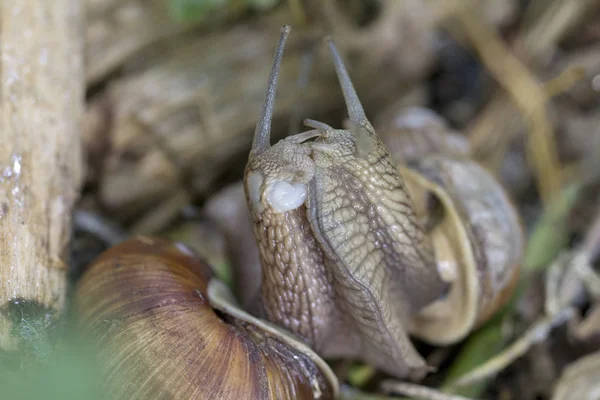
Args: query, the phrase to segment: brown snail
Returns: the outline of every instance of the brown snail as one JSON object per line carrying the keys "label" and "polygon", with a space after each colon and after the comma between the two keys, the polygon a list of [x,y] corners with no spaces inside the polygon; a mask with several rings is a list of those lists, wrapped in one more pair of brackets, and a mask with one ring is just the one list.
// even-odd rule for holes
{"label": "brown snail", "polygon": [[[497,180],[476,163],[468,159],[468,143],[464,137],[449,131],[441,119],[430,110],[411,107],[389,113],[386,121],[379,121],[382,139],[391,150],[392,156],[402,161],[399,170],[405,181],[417,214],[433,243],[436,261],[444,279],[452,284],[449,293],[426,308],[411,321],[409,331],[412,335],[437,345],[451,344],[458,341],[486,320],[505,303],[517,280],[524,241],[524,236],[519,219],[509,198]],[[241,183],[237,183],[220,192],[207,205],[210,216],[222,225],[234,227],[236,233],[248,231],[248,217],[242,211]],[[236,247],[247,249],[253,245],[254,239],[235,236]],[[255,275],[261,273],[252,265],[260,263],[258,259],[253,263],[255,256],[247,251],[245,267],[251,269]],[[220,204],[236,204],[225,212],[216,208]]]}
{"label": "brown snail", "polygon": [[437,148],[422,147],[415,154],[395,159],[367,119],[333,40],[327,41],[344,95],[350,119],[346,130],[337,129],[310,119],[305,124],[314,129],[281,140],[272,147],[269,140],[278,73],[289,28],[285,26],[278,46],[264,106],[256,131],[244,179],[246,202],[252,219],[239,222],[251,224],[255,237],[239,238],[257,243],[260,256],[259,285],[244,295],[243,304],[261,320],[241,310],[217,279],[211,279],[202,263],[177,246],[155,239],[139,239],[125,243],[103,254],[85,275],[77,290],[76,303],[80,324],[92,331],[103,350],[109,382],[125,379],[132,385],[121,385],[117,391],[124,398],[284,398],[336,398],[338,381],[321,358],[358,358],[398,377],[421,377],[430,369],[409,339],[409,334],[437,344],[449,344],[461,339],[505,300],[513,285],[522,248],[522,235],[515,211],[497,182],[475,163]]}

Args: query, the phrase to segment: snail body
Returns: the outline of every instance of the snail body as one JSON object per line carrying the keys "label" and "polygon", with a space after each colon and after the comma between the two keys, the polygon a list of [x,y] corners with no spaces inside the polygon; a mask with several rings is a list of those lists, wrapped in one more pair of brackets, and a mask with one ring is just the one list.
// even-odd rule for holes
{"label": "snail body", "polygon": [[408,320],[447,289],[437,271],[431,244],[418,225],[411,201],[393,160],[368,120],[333,41],[327,42],[342,89],[350,117],[349,129],[340,130],[310,119],[305,122],[312,130],[288,137],[271,146],[269,141],[277,79],[287,32],[284,31],[277,53],[262,114],[258,122],[245,176],[245,188],[261,258],[263,279],[258,314],[301,337],[321,355],[336,357],[359,357],[387,372],[399,376],[422,376],[427,370],[426,364],[411,344],[405,329]]}

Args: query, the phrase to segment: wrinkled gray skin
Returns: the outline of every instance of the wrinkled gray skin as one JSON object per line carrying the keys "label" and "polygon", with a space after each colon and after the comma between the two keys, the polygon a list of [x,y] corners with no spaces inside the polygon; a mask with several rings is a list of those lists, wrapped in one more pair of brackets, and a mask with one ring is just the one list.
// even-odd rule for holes
{"label": "wrinkled gray skin", "polygon": [[[425,362],[413,347],[406,333],[406,322],[424,307],[442,296],[447,288],[437,272],[431,245],[417,222],[412,202],[388,152],[367,119],[333,41],[328,42],[349,112],[349,130],[337,130],[316,121],[305,121],[313,130],[289,137],[270,147],[270,128],[278,73],[289,28],[285,26],[278,48],[260,121],[257,125],[245,177],[245,191],[253,222],[262,263],[262,286],[257,309],[261,316],[295,333],[324,357],[356,357],[398,377],[420,377],[428,370]],[[295,208],[282,211],[273,206],[270,195],[279,181],[307,191],[306,201]]]}

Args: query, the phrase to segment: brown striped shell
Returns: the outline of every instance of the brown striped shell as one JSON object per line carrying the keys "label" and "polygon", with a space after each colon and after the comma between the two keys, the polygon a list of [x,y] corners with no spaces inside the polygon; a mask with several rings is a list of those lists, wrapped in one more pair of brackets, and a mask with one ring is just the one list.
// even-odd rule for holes
{"label": "brown striped shell", "polygon": [[334,374],[316,354],[288,334],[249,315],[238,309],[227,287],[212,277],[209,267],[183,246],[164,240],[138,237],[115,246],[99,256],[83,276],[77,287],[74,305],[78,323],[99,351],[108,390],[114,399],[330,399],[336,398],[338,384]]}

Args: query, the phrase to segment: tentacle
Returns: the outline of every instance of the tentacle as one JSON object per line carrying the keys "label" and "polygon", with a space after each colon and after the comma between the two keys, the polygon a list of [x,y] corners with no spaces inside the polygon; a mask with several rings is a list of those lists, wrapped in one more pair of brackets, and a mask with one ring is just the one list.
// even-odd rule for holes
{"label": "tentacle", "polygon": [[252,147],[252,153],[259,154],[263,152],[270,147],[270,133],[274,107],[274,103],[279,72],[281,64],[286,41],[291,30],[290,25],[284,25],[281,29],[281,34],[271,72],[269,79],[268,86],[259,121],[256,126]]}
{"label": "tentacle", "polygon": [[368,122],[362,105],[355,90],[345,66],[333,40],[330,36],[325,39],[328,45],[334,64],[336,71],[343,93],[351,122],[357,125],[362,125],[366,122]]}

